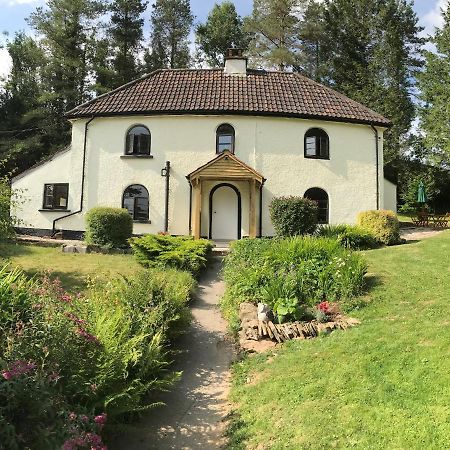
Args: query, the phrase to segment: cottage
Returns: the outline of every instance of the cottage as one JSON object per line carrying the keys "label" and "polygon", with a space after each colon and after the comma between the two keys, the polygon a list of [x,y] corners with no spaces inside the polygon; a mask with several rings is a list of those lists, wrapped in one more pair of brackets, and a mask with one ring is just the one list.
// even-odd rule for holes
{"label": "cottage", "polygon": [[176,235],[190,234],[220,240],[238,239],[242,237],[269,236],[274,233],[268,207],[273,196],[292,195],[309,197],[319,203],[321,223],[354,223],[359,211],[386,207],[395,208],[395,187],[383,177],[383,133],[390,124],[387,119],[364,106],[299,74],[249,69],[241,50],[228,51],[224,69],[159,70],[85,103],[66,113],[72,125],[72,140],[70,146],[14,178],[13,188],[22,191],[25,201],[17,212],[24,232],[40,234],[62,231],[65,236],[80,236],[85,229],[84,215],[90,208],[100,205],[126,208],[133,217],[135,234],[165,232]]}

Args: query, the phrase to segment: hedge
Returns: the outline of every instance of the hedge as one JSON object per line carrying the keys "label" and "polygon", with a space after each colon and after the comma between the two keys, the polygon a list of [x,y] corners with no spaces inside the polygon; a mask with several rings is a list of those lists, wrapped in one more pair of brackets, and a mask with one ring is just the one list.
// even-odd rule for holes
{"label": "hedge", "polygon": [[308,234],[312,234],[316,229],[318,221],[318,206],[316,201],[300,197],[290,196],[288,197],[279,197],[273,198],[269,206],[271,220],[277,235],[281,237],[287,237]]}
{"label": "hedge", "polygon": [[358,216],[358,225],[373,234],[375,238],[380,244],[389,245],[394,245],[400,243],[400,228],[399,221],[396,215],[393,211],[385,210],[368,210],[370,211],[361,212]]}
{"label": "hedge", "polygon": [[140,237],[130,239],[130,242],[134,253],[139,263],[146,267],[170,267],[188,271],[196,275],[206,266],[207,256],[213,246],[211,242],[203,239],[195,240],[191,237],[185,236],[151,235],[147,235]]}
{"label": "hedge", "polygon": [[133,221],[130,215],[126,209],[106,207],[95,207],[88,211],[86,215],[86,227],[85,240],[88,244],[109,247],[122,248],[128,246],[128,239],[131,238],[133,229]]}

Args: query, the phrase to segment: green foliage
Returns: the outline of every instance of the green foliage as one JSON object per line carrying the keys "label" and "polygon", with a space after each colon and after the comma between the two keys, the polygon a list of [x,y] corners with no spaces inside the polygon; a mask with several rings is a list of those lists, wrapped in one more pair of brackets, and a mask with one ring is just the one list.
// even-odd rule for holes
{"label": "green foliage", "polygon": [[[8,273],[5,269],[0,272],[1,295],[14,301],[17,313],[2,319],[4,332],[0,336],[0,367],[3,371],[0,383],[0,442],[12,442],[8,448],[19,448],[18,433],[31,429],[23,436],[29,448],[60,448],[64,440],[70,439],[75,419],[67,417],[69,411],[91,415],[106,413],[109,419],[117,422],[129,414],[156,406],[147,399],[151,392],[169,389],[180,374],[170,369],[171,352],[167,344],[184,329],[190,318],[188,303],[195,285],[193,278],[187,273],[169,269],[162,272],[154,269],[141,272],[130,278],[92,284],[87,296],[72,296],[64,292],[59,282],[47,277],[29,283],[21,272]],[[16,301],[19,293],[25,296],[26,301]],[[78,435],[83,435],[88,429],[78,429]]]}
{"label": "green foliage", "polygon": [[14,237],[15,233],[14,226],[20,225],[14,215],[14,209],[20,205],[22,201],[22,196],[20,192],[11,190],[10,183],[8,179],[5,177],[0,179],[0,241]]}
{"label": "green foliage", "polygon": [[316,232],[316,236],[335,239],[345,248],[356,250],[372,249],[378,247],[379,245],[372,233],[361,227],[343,224],[336,225],[324,225],[319,227]]}
{"label": "green foliage", "polygon": [[291,197],[279,197],[272,200],[269,206],[272,223],[278,236],[286,237],[313,233],[316,229],[318,220],[317,216],[318,212],[318,206],[316,202],[306,198],[290,196]]}
{"label": "green foliage", "polygon": [[142,46],[144,20],[141,16],[146,11],[147,3],[143,0],[115,0],[108,6],[111,13],[111,24],[108,31],[112,42],[110,44],[114,52],[112,64],[113,75],[113,84],[109,87],[114,88],[123,85],[138,77],[140,73],[139,57],[138,53]]}
{"label": "green foliage", "polygon": [[189,0],[156,0],[152,7],[151,20],[151,51],[147,52],[145,56],[145,60],[148,72],[158,69],[165,68],[175,69],[188,67],[190,62],[189,41],[189,35],[192,25],[194,17],[192,14]]}
{"label": "green foliage", "polygon": [[421,58],[421,48],[425,41],[420,36],[422,29],[418,24],[418,19],[411,2],[391,0],[372,1],[364,0],[334,0],[326,2],[324,14],[324,34],[322,38],[323,56],[327,64],[327,71],[324,80],[340,92],[384,115],[392,121],[392,128],[385,134],[384,159],[386,164],[398,158],[403,140],[409,131],[415,115],[415,108],[410,92],[422,63]]}
{"label": "green foliage", "polygon": [[267,303],[272,309],[276,309],[282,317],[297,318],[303,316],[306,307],[310,307],[325,300],[331,301],[348,299],[361,293],[364,285],[365,263],[360,255],[343,248],[335,239],[308,237],[295,237],[284,239],[258,239],[236,241],[232,245],[232,250],[225,260],[224,276],[227,286],[226,294],[222,302],[222,308],[233,329],[238,325],[237,315],[239,304],[245,301]]}
{"label": "green foliage", "polygon": [[362,228],[370,232],[380,244],[389,245],[394,245],[400,243],[400,230],[399,221],[394,212],[386,210],[373,210],[362,212],[358,215],[358,225]]}
{"label": "green foliage", "polygon": [[425,52],[425,69],[419,77],[419,82],[420,96],[423,103],[419,111],[420,115],[420,127],[424,133],[424,139],[431,161],[448,165],[450,158],[449,126],[450,120],[450,112],[448,107],[450,101],[450,5],[443,6],[443,27],[436,29],[435,34],[432,39],[432,43],[436,46],[436,52],[428,51]]}
{"label": "green foliage", "polygon": [[175,237],[166,235],[144,235],[146,236],[131,239],[130,242],[137,260],[145,267],[171,267],[190,272],[196,276],[206,265],[208,254],[214,245],[209,240],[195,240],[190,237],[179,236]]}
{"label": "green foliage", "polygon": [[306,0],[254,0],[253,5],[253,11],[251,15],[245,19],[245,31],[253,36],[249,50],[255,65],[282,70],[298,66],[301,58],[299,55],[299,48],[301,44],[300,37],[301,27],[302,23],[299,19],[299,11],[305,10]]}
{"label": "green foliage", "polygon": [[126,247],[128,240],[132,235],[133,227],[133,222],[131,217],[126,209],[106,207],[95,207],[88,211],[86,215],[86,230],[85,239],[88,244],[110,247]]}
{"label": "green foliage", "polygon": [[325,339],[294,340],[272,351],[239,360],[233,366],[232,388],[230,400],[237,405],[231,420],[229,450],[267,447],[273,449],[360,449],[383,450],[387,448],[410,449],[444,449],[450,440],[447,411],[448,399],[443,393],[448,391],[450,379],[450,359],[448,355],[450,327],[445,325],[450,315],[449,289],[450,281],[450,229],[432,238],[399,247],[390,247],[367,252],[370,277],[374,281],[368,294],[361,298],[366,307],[349,312],[351,316],[361,320],[361,325],[345,332],[335,332]]}
{"label": "green foliage", "polygon": [[242,20],[236,11],[235,5],[229,1],[225,1],[220,4],[215,4],[204,24],[199,24],[196,29],[196,35],[197,43],[202,53],[206,56],[206,60],[211,67],[222,67],[224,62],[224,56],[227,49],[232,48],[237,48],[246,49],[248,45],[248,35],[244,33]]}

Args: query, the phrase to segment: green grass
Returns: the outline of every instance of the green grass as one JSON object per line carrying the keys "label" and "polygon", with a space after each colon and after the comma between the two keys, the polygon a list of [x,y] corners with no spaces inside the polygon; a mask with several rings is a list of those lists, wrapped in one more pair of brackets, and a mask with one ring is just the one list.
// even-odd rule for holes
{"label": "green grass", "polygon": [[27,274],[32,275],[45,271],[50,271],[53,277],[59,277],[64,288],[70,292],[75,293],[86,289],[88,279],[97,277],[106,279],[123,275],[127,276],[141,269],[139,265],[131,255],[74,254],[62,253],[61,247],[53,248],[11,243],[0,243],[0,261],[5,263],[8,259],[13,266],[18,266],[24,269]]}
{"label": "green grass", "polygon": [[237,406],[230,430],[230,449],[319,449],[340,448],[375,449],[436,449],[447,448],[450,441],[450,231],[417,243],[365,252],[369,265],[371,290],[363,300],[367,302],[367,306],[350,314],[362,320],[359,327],[344,332],[338,331],[327,337],[306,341],[292,341],[279,350],[247,359],[234,365],[233,385],[231,397]]}

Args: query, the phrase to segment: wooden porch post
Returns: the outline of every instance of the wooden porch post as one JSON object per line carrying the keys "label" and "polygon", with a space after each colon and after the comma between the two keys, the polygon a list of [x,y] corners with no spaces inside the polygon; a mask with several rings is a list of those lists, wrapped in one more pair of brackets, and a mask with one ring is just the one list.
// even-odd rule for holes
{"label": "wooden porch post", "polygon": [[201,188],[202,184],[200,180],[196,179],[193,185],[193,204],[194,202],[193,208],[192,227],[194,239],[200,239],[201,235],[201,205],[202,201]]}
{"label": "wooden porch post", "polygon": [[257,232],[256,209],[256,180],[252,179],[249,183],[249,238],[256,238]]}

